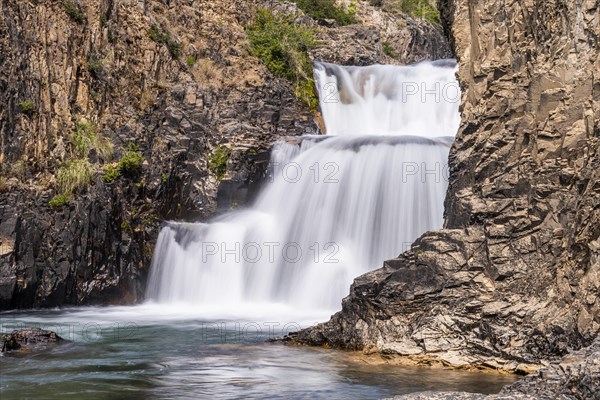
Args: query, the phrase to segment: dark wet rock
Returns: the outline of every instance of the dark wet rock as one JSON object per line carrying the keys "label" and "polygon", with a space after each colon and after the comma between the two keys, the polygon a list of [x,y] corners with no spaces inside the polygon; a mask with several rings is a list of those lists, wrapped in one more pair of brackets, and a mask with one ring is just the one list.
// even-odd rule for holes
{"label": "dark wet rock", "polygon": [[1,338],[3,343],[1,352],[20,351],[34,351],[39,350],[65,342],[66,341],[52,331],[45,330],[38,328],[34,328],[30,329],[26,329],[16,330],[9,334],[4,334]]}

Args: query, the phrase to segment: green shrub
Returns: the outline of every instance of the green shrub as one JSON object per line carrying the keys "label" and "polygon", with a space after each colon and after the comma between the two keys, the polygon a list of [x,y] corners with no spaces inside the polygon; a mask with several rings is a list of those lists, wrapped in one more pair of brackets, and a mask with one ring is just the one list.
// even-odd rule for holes
{"label": "green shrub", "polygon": [[120,167],[118,163],[111,163],[113,164],[108,164],[103,167],[103,172],[102,176],[103,180],[107,183],[112,183],[119,179],[121,176],[121,172]]}
{"label": "green shrub", "polygon": [[370,0],[372,5],[380,6],[386,11],[394,13],[405,13],[413,17],[422,18],[433,24],[440,24],[440,17],[439,12],[436,7],[427,0]]}
{"label": "green shrub", "polygon": [[48,202],[49,207],[58,208],[69,204],[69,194],[67,193],[61,193],[63,194],[58,194],[52,199]]}
{"label": "green shrub", "polygon": [[76,191],[81,190],[87,187],[91,181],[94,169],[87,159],[77,159],[65,162],[59,169],[57,175],[57,184],[60,191],[64,193],[72,193]]}
{"label": "green shrub", "polygon": [[140,150],[138,146],[132,143],[129,143],[127,152],[126,150],[123,155],[118,164],[119,169],[122,174],[126,175],[133,176],[139,173],[143,161],[143,157]]}
{"label": "green shrub", "polygon": [[275,15],[268,9],[259,9],[253,22],[247,26],[247,32],[250,43],[250,54],[259,57],[268,69],[277,76],[286,78],[292,81],[294,85],[296,96],[303,100],[309,107],[314,108],[318,102],[314,89],[313,72],[313,66],[307,51],[317,45],[314,29],[295,24],[295,16],[285,15]]}
{"label": "green shrub", "polygon": [[92,148],[97,150],[99,156],[105,160],[107,160],[111,158],[114,152],[114,146],[108,138],[98,134],[97,126],[94,123],[80,120],[75,123],[75,130],[67,137],[72,147],[73,155],[77,158],[86,158]]}
{"label": "green shrub", "polygon": [[26,114],[30,114],[34,112],[36,108],[34,103],[29,100],[25,100],[18,103],[19,107],[21,111],[22,112]]}
{"label": "green shrub", "polygon": [[84,14],[80,7],[79,3],[73,0],[63,0],[62,5],[63,9],[68,16],[75,22],[79,23],[83,23],[85,19]]}
{"label": "green shrub", "polygon": [[93,54],[88,56],[88,70],[90,74],[96,77],[100,75],[104,69],[105,65],[105,61],[100,57],[97,55]]}
{"label": "green shrub", "polygon": [[123,220],[120,227],[121,227],[121,230],[125,232],[130,234],[133,233],[133,230],[130,223],[126,220]]}
{"label": "green shrub", "polygon": [[335,0],[292,0],[301,10],[314,19],[320,20],[325,19],[332,19],[336,21],[338,25],[343,26],[357,23],[356,14],[356,3],[352,2],[347,10],[341,6],[337,6]]}
{"label": "green shrub", "polygon": [[186,61],[187,65],[191,68],[192,67],[196,64],[197,58],[195,55],[188,55]]}
{"label": "green shrub", "polygon": [[227,171],[227,163],[229,155],[229,149],[223,146],[217,146],[214,150],[209,159],[208,166],[211,171],[215,174],[218,180],[222,180],[225,175]]}
{"label": "green shrub", "polygon": [[163,31],[160,27],[156,25],[152,25],[148,31],[148,35],[150,39],[157,43],[166,45],[172,57],[175,59],[179,58],[181,50],[181,46],[179,42],[172,37],[169,32]]}
{"label": "green shrub", "polygon": [[384,54],[388,56],[393,58],[397,58],[398,56],[397,52],[396,51],[392,45],[388,42],[387,41],[383,42],[383,50]]}

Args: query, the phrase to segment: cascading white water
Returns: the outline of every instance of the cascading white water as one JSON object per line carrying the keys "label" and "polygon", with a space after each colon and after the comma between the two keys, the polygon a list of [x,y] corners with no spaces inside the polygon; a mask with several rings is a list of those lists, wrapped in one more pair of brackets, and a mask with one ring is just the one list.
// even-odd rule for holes
{"label": "cascading white water", "polygon": [[[233,212],[217,218],[208,224],[169,223],[161,231],[155,251],[148,292],[149,298],[162,303],[189,303],[235,310],[249,303],[264,304],[277,303],[304,310],[334,310],[347,292],[353,278],[380,265],[386,259],[396,256],[425,231],[441,227],[443,220],[443,204],[447,183],[447,157],[458,123],[458,102],[415,93],[410,96],[400,94],[413,83],[421,87],[421,78],[429,84],[454,82],[455,64],[447,61],[404,67],[392,66],[346,67],[317,63],[314,69],[327,131],[338,136],[316,136],[302,138],[301,145],[279,142],[274,146],[271,157],[273,178],[249,209]],[[328,91],[332,84],[339,89],[338,102],[329,102]]]}
{"label": "cascading white water", "polygon": [[441,60],[433,62],[425,62],[407,66],[377,65],[366,67],[346,67],[325,63],[315,63],[315,77],[320,90],[320,104],[328,135],[413,135],[430,137],[443,136],[455,136],[460,123],[458,108],[460,97],[460,88],[455,77],[457,66],[454,60]]}

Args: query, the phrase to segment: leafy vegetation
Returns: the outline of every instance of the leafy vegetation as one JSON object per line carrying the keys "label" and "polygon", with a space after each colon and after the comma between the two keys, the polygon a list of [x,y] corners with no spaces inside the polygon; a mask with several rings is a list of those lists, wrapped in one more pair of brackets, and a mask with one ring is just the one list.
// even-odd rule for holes
{"label": "leafy vegetation", "polygon": [[96,149],[97,153],[102,159],[107,160],[112,157],[114,150],[113,144],[111,143],[109,139],[99,134],[97,127],[94,123],[80,120],[75,123],[75,130],[67,137],[72,147],[73,155],[77,158],[86,158],[88,155],[91,149]]}
{"label": "leafy vegetation", "polygon": [[69,204],[69,194],[67,193],[60,193],[62,194],[58,194],[52,199],[48,202],[48,205],[54,208],[58,208]]}
{"label": "leafy vegetation", "polygon": [[104,166],[102,170],[103,170],[102,176],[103,180],[107,183],[112,183],[119,179],[121,177],[121,173],[120,168],[118,163],[112,163]]}
{"label": "leafy vegetation", "polygon": [[160,27],[156,25],[152,25],[148,31],[148,35],[150,39],[157,43],[166,45],[171,55],[174,59],[178,59],[180,55],[181,51],[181,46],[179,42],[171,36],[171,34],[167,31],[163,31]]}
{"label": "leafy vegetation", "polygon": [[132,176],[136,175],[140,171],[143,160],[142,154],[138,146],[133,143],[129,143],[127,151],[123,155],[120,160],[118,164],[119,169],[122,174]]}
{"label": "leafy vegetation", "polygon": [[137,145],[130,143],[127,150],[118,162],[105,165],[102,169],[102,177],[106,183],[112,183],[120,179],[122,175],[134,176],[139,173],[143,159],[142,153]]}
{"label": "leafy vegetation", "polygon": [[63,9],[68,16],[75,22],[79,23],[83,23],[85,19],[83,12],[78,2],[74,0],[63,0],[62,5]]}
{"label": "leafy vegetation", "polygon": [[25,100],[18,103],[19,107],[21,111],[22,112],[26,114],[30,114],[34,112],[36,108],[34,103],[29,100]]}
{"label": "leafy vegetation", "polygon": [[60,191],[68,194],[85,189],[91,181],[93,175],[94,169],[91,163],[86,159],[76,159],[74,160],[66,161],[59,169],[57,175],[57,184]]}
{"label": "leafy vegetation", "polygon": [[427,0],[370,0],[371,5],[380,6],[386,11],[394,13],[405,13],[413,17],[422,18],[433,24],[440,24],[440,17],[439,12],[435,6]]}
{"label": "leafy vegetation", "polygon": [[338,25],[343,26],[357,23],[356,12],[356,3],[352,2],[348,8],[336,5],[335,0],[292,0],[301,10],[314,19],[320,20],[327,19],[332,19],[336,21]]}
{"label": "leafy vegetation", "polygon": [[259,57],[268,69],[277,76],[286,78],[293,82],[296,96],[301,99],[313,110],[319,103],[314,89],[313,66],[307,51],[317,45],[315,30],[295,23],[295,17],[288,15],[274,15],[269,9],[259,9],[253,22],[246,27],[250,44],[250,54]]}
{"label": "leafy vegetation", "polygon": [[218,180],[222,180],[225,175],[227,171],[227,163],[229,155],[229,149],[223,146],[217,146],[214,150],[209,159],[208,166],[211,171],[215,174]]}
{"label": "leafy vegetation", "polygon": [[100,57],[98,55],[92,54],[88,56],[88,70],[92,76],[97,77],[101,74],[104,69],[105,65],[105,61]]}
{"label": "leafy vegetation", "polygon": [[392,45],[389,42],[385,41],[382,46],[384,54],[388,56],[393,58],[397,58],[398,56],[397,52],[396,51]]}
{"label": "leafy vegetation", "polygon": [[197,58],[195,55],[188,55],[186,61],[187,65],[191,68],[192,67],[196,64]]}

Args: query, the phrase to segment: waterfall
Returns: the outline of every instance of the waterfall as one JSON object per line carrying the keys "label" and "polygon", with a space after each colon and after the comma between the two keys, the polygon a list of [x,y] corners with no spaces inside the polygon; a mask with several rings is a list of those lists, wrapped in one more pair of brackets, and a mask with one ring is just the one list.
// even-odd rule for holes
{"label": "waterfall", "polygon": [[328,135],[414,135],[431,137],[440,136],[455,136],[460,123],[458,108],[460,100],[460,88],[455,77],[457,66],[453,60],[440,60],[433,62],[425,62],[407,66],[377,65],[366,67],[346,67],[325,63],[316,63],[315,76],[320,92],[320,104]]}
{"label": "waterfall", "polygon": [[[406,250],[415,239],[427,230],[441,228],[443,220],[443,203],[447,186],[447,163],[448,153],[458,126],[458,99],[450,101],[443,85],[456,84],[454,76],[456,66],[451,60],[402,67],[397,66],[344,67],[316,62],[315,71],[321,107],[329,135],[300,137],[300,144],[281,141],[274,145],[271,156],[271,179],[251,207],[218,217],[208,223],[167,223],[160,233],[155,250],[147,296],[159,303],[188,303],[201,306],[212,305],[234,310],[248,304],[282,304],[294,309],[334,310],[338,307],[354,278]],[[432,93],[437,85],[442,94]],[[429,92],[422,98],[421,89]]]}

